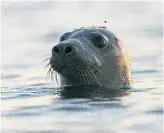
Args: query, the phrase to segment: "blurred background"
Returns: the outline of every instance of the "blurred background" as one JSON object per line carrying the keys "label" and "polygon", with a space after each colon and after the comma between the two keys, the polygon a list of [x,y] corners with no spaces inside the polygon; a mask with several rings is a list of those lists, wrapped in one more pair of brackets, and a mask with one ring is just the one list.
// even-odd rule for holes
{"label": "blurred background", "polygon": [[[2,59],[1,66],[1,78],[2,82],[1,89],[1,101],[2,109],[1,113],[2,119],[2,132],[7,133],[57,133],[61,132],[66,133],[111,133],[158,133],[163,131],[162,126],[162,116],[163,112],[162,99],[163,93],[162,89],[163,79],[162,63],[163,53],[163,6],[162,1],[113,1],[85,1],[81,2],[75,1],[41,1],[39,2],[26,1],[22,2],[2,2],[1,7],[1,55]],[[126,49],[129,54],[131,61],[133,80],[133,88],[128,96],[122,96],[111,99],[98,98],[96,99],[75,99],[59,100],[50,92],[57,86],[55,81],[46,80],[47,69],[44,69],[47,63],[42,63],[44,59],[50,57],[52,47],[57,44],[60,36],[64,33],[82,27],[90,26],[105,26],[123,41]],[[103,23],[107,20],[107,24]]]}

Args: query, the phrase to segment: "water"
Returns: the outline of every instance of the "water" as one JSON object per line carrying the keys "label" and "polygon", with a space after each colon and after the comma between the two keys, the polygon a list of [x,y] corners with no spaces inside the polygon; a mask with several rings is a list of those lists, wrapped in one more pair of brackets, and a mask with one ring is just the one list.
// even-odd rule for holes
{"label": "water", "polygon": [[[1,90],[1,111],[2,133],[91,133],[162,133],[162,126],[163,122],[162,117],[163,112],[162,99],[163,92],[162,89],[163,78],[162,67],[162,39],[163,34],[162,7],[162,2],[108,2],[2,2],[2,17],[2,51],[1,77],[2,81]],[[109,23],[105,25],[118,36],[125,43],[125,47],[130,55],[132,68],[133,82],[133,88],[124,92],[114,92],[104,93],[100,91],[96,93],[90,92],[82,96],[74,97],[72,93],[71,95],[61,96],[61,88],[57,88],[56,81],[45,80],[47,69],[44,70],[45,64],[41,62],[50,55],[52,47],[57,43],[59,36],[66,31],[69,31],[82,26],[104,25],[105,20]],[[82,88],[76,87],[78,91]],[[97,89],[95,86],[91,89]]]}

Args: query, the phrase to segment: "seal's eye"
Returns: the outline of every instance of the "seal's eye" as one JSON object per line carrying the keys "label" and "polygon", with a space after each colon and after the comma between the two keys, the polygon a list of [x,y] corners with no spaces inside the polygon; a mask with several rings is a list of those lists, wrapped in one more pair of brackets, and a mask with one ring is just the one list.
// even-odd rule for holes
{"label": "seal's eye", "polygon": [[100,34],[96,34],[92,36],[92,40],[95,46],[100,47],[98,48],[102,48],[105,47],[106,43],[106,41],[102,35]]}

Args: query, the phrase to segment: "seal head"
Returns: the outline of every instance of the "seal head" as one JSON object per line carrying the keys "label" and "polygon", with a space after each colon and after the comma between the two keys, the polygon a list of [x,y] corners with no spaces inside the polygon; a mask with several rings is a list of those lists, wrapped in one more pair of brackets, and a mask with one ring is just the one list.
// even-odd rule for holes
{"label": "seal head", "polygon": [[60,37],[59,43],[52,48],[52,55],[50,59],[50,64],[52,69],[57,72],[60,78],[60,85],[65,86],[81,86],[96,85],[113,89],[124,88],[128,88],[132,85],[130,65],[128,57],[120,40],[112,33],[108,30],[103,27],[91,27],[87,28],[83,28],[77,29],[71,32],[67,32]]}

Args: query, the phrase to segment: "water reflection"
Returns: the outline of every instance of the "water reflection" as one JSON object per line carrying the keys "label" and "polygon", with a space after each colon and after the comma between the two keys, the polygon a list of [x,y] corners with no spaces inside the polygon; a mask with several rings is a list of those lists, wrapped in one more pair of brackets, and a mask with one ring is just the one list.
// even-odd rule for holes
{"label": "water reflection", "polygon": [[[152,109],[152,105],[146,106],[149,101],[155,106],[156,102],[154,102],[153,97],[149,97],[150,93],[151,92],[155,91],[154,88],[148,88],[142,89],[138,88],[114,90],[98,87],[100,86],[74,86],[54,88],[48,84],[40,83],[42,84],[34,84],[29,86],[17,88],[12,88],[13,92],[11,92],[5,88],[4,89],[6,92],[2,95],[7,99],[2,101],[3,109],[2,118],[5,124],[4,128],[6,127],[9,129],[5,132],[11,132],[14,130],[21,130],[17,132],[27,132],[27,131],[35,133],[40,131],[41,132],[58,132],[56,131],[67,133],[65,132],[69,131],[73,133],[78,132],[82,132],[83,128],[86,132],[91,131],[94,133],[101,131],[104,133],[104,131],[110,132],[121,131],[117,128],[120,127],[126,131],[129,129],[137,130],[136,128],[138,124],[147,126],[146,121],[142,120],[149,120],[149,116],[157,118],[163,111],[159,105],[156,109]],[[16,124],[6,125],[12,121],[15,121]],[[29,94],[29,96],[22,96],[22,92],[24,94]],[[36,123],[40,128],[36,130]],[[33,95],[33,91],[38,92]],[[23,125],[20,128],[20,122]],[[31,123],[28,127],[27,123]],[[138,118],[138,121],[134,121]],[[162,123],[156,121],[156,123]],[[72,128],[76,126],[76,129]],[[145,127],[143,130],[147,130]],[[11,99],[11,95],[13,96]],[[116,125],[113,123],[117,123]]]}
{"label": "water reflection", "polygon": [[96,98],[106,98],[113,99],[111,98],[115,99],[117,97],[121,97],[129,94],[129,88],[115,89],[111,89],[98,86],[93,86],[94,85],[90,86],[69,86],[61,88],[59,88],[55,89],[54,95],[59,95],[61,99],[76,98],[87,98],[91,99]]}

